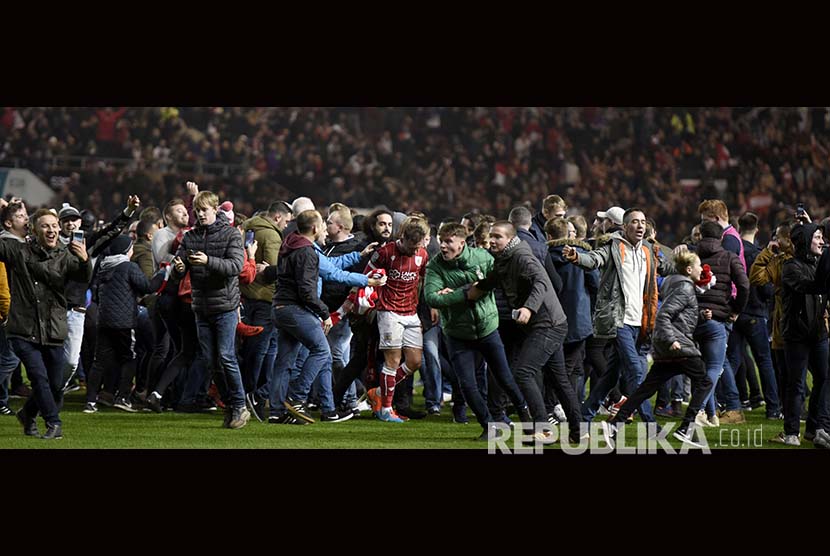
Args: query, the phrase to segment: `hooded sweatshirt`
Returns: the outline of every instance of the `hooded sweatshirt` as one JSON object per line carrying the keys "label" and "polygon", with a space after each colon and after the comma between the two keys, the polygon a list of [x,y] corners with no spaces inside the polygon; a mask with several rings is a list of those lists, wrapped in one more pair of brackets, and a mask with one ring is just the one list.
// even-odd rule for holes
{"label": "hooded sweatshirt", "polygon": [[320,299],[318,294],[319,260],[317,252],[312,241],[296,232],[288,235],[285,239],[279,252],[276,292],[273,299],[273,306],[296,305],[302,306],[316,315],[322,320],[329,318],[329,309]]}

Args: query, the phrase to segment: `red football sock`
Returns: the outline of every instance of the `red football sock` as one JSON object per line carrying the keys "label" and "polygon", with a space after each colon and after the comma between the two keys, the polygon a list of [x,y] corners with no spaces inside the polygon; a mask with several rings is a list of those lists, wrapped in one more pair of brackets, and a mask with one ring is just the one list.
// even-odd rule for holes
{"label": "red football sock", "polygon": [[391,408],[396,383],[397,383],[396,376],[400,369],[396,371],[389,368],[384,365],[381,372],[380,381],[380,390],[382,402],[382,408]]}

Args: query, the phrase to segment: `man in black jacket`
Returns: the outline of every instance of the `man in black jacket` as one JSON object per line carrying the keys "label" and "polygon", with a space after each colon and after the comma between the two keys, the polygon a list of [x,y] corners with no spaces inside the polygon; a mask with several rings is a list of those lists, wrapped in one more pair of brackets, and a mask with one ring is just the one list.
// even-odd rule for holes
{"label": "man in black jacket", "polygon": [[[218,364],[222,367],[227,385],[226,400],[226,415],[223,427],[237,429],[245,426],[251,415],[246,407],[244,390],[236,354],[235,342],[240,296],[238,277],[244,262],[242,238],[238,230],[230,226],[225,216],[217,217],[218,197],[210,191],[201,191],[196,195],[193,204],[197,218],[197,226],[185,234],[173,263],[180,278],[189,267],[192,287],[192,308],[196,318],[198,338],[208,367]],[[186,390],[196,390],[206,379],[193,372],[187,383]]]}
{"label": "man in black jacket", "polygon": [[[278,398],[277,393],[282,382],[288,379],[288,369],[294,366],[301,343],[309,352],[298,377],[291,381],[284,404],[289,413],[302,422],[313,423],[314,419],[309,415],[306,402],[312,384],[323,367],[331,364],[331,353],[325,336],[329,333],[332,323],[328,307],[320,300],[318,293],[319,259],[312,242],[325,239],[326,230],[321,215],[314,210],[302,212],[295,220],[298,231],[287,236],[280,251],[276,293],[273,300],[273,319],[279,331],[277,358],[274,369],[274,377],[270,384],[272,404]],[[272,416],[279,420],[280,410],[272,406]]]}
{"label": "man in black jacket", "polygon": [[517,237],[514,226],[508,221],[496,221],[490,231],[491,251],[495,258],[494,270],[483,280],[472,286],[467,293],[468,299],[475,300],[500,284],[513,309],[513,318],[523,331],[525,337],[512,368],[517,383],[528,403],[535,424],[548,424],[548,416],[541,387],[541,375],[549,377],[568,418],[569,436],[573,442],[580,442],[580,420],[579,405],[575,391],[568,378],[564,360],[563,343],[568,331],[567,319],[546,272],[532,252],[528,244]]}
{"label": "man in black jacket", "polygon": [[60,245],[58,219],[54,212],[47,209],[39,209],[32,218],[35,242],[0,241],[0,261],[5,263],[10,278],[11,306],[6,333],[13,350],[26,367],[33,392],[17,416],[23,426],[25,435],[38,436],[35,417],[41,413],[48,428],[42,438],[51,439],[63,438],[59,411],[63,397],[63,373],[65,362],[62,348],[67,335],[66,311],[67,303],[65,290],[68,279],[90,280],[91,268],[84,242],[71,241],[67,249]]}
{"label": "man in black jacket", "polygon": [[[746,346],[748,342],[760,376],[763,390],[763,397],[750,397],[749,402],[752,410],[765,404],[767,419],[780,419],[781,409],[767,327],[768,313],[767,303],[774,295],[774,288],[771,283],[764,286],[750,285],[749,298],[746,306],[735,322],[728,341],[727,356],[731,367],[736,373],[736,381],[739,392],[746,392],[746,382],[737,370],[746,359]],[[747,268],[751,268],[760,251],[753,241],[758,228],[758,217],[754,213],[748,212],[740,217],[739,223]],[[754,365],[745,366],[744,373],[752,386],[750,388],[758,389]]]}
{"label": "man in black jacket", "polygon": [[782,334],[784,340],[787,371],[783,398],[784,431],[772,441],[795,446],[799,445],[800,418],[808,364],[812,373],[813,383],[804,435],[806,440],[813,440],[818,444],[830,440],[827,434],[830,428],[826,382],[828,371],[828,333],[824,317],[827,299],[824,281],[826,277],[819,276],[817,281],[817,268],[824,244],[823,233],[819,226],[808,222],[794,226],[790,234],[795,256],[784,263],[782,275],[783,289],[782,295],[783,311],[781,322]]}

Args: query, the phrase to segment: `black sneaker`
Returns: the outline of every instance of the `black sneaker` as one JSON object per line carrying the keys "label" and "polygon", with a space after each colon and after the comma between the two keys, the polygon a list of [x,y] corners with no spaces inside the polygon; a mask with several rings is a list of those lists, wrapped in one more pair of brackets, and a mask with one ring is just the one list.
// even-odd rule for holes
{"label": "black sneaker", "polygon": [[88,414],[92,414],[98,412],[98,410],[95,402],[87,402],[84,407],[82,411],[83,413]]}
{"label": "black sneaker", "polygon": [[137,411],[132,405],[129,400],[128,400],[123,397],[119,397],[112,406],[119,409],[124,411],[132,413],[136,413]]}
{"label": "black sneaker", "polygon": [[162,398],[157,392],[153,391],[147,397],[145,401],[146,407],[152,411],[158,413],[162,412],[161,402]]}
{"label": "black sneaker", "polygon": [[321,415],[321,422],[325,422],[334,423],[346,421],[354,417],[354,413],[350,411],[343,412],[337,411],[329,412],[323,412]]}
{"label": "black sneaker", "polygon": [[205,413],[210,413],[218,411],[218,408],[215,402],[209,397],[206,397],[196,401],[196,405],[200,412]]}
{"label": "black sneaker", "polygon": [[251,412],[259,422],[264,422],[266,419],[266,400],[255,393],[249,393],[245,395],[246,399],[246,404],[249,408]]}
{"label": "black sneaker", "polygon": [[4,404],[0,404],[0,415],[10,416],[14,416],[16,414],[15,413],[11,408]]}
{"label": "black sneaker", "polygon": [[310,423],[314,423],[315,421],[309,413],[305,402],[292,399],[293,398],[288,398],[284,401],[284,405],[291,414],[298,419]]}
{"label": "black sneaker", "polygon": [[404,417],[415,420],[424,419],[427,415],[425,412],[413,409],[412,407],[403,407],[401,408],[396,408],[395,411],[399,416]]}
{"label": "black sneaker", "polygon": [[300,425],[305,425],[310,424],[304,421],[299,420],[289,413],[285,413],[278,416],[270,416],[268,419],[268,423],[271,424]]}
{"label": "black sneaker", "polygon": [[50,440],[57,439],[63,439],[61,424],[52,425],[54,424],[47,424],[47,431],[40,438]]}
{"label": "black sneaker", "polygon": [[434,406],[427,409],[427,414],[430,416],[439,416],[441,415],[440,406]]}
{"label": "black sneaker", "polygon": [[30,436],[39,436],[39,432],[37,427],[36,420],[27,416],[22,408],[16,415],[17,418],[23,427],[25,435]]}
{"label": "black sneaker", "polygon": [[757,409],[766,405],[765,400],[761,398],[756,398],[758,399],[750,399],[750,410]]}

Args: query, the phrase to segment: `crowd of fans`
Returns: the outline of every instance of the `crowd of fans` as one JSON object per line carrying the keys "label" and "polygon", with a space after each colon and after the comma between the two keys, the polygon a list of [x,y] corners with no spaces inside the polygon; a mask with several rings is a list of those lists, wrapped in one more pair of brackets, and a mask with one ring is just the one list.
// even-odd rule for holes
{"label": "crowd of fans", "polygon": [[[274,197],[291,198],[304,193],[321,205],[335,198],[351,206],[370,208],[380,204],[422,210],[436,218],[464,212],[501,213],[519,203],[534,203],[555,191],[590,213],[612,206],[651,206],[661,238],[679,240],[697,219],[690,198],[720,197],[739,212],[751,210],[760,216],[762,237],[800,202],[813,212],[830,187],[830,142],[826,108],[480,108],[238,108],[4,108],[0,123],[0,164],[25,166],[54,185],[62,201],[84,205],[101,214],[123,204],[122,189],[142,191],[146,200],[158,202],[184,193],[180,185],[195,174],[204,185],[235,199],[240,209],[250,214]],[[66,157],[90,157],[74,172]]]}

